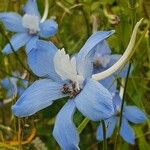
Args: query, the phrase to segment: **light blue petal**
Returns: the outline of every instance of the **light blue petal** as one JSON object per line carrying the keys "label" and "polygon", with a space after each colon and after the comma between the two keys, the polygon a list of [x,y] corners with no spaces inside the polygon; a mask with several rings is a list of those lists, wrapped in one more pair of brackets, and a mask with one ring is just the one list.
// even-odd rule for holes
{"label": "light blue petal", "polygon": [[76,109],[74,108],[76,108],[73,100],[69,100],[62,109],[61,109],[56,118],[55,124],[53,132],[53,135],[60,146],[63,150],[77,150],[80,148],[78,147],[79,141],[79,136],[77,132],[77,130],[73,122],[73,116]]}
{"label": "light blue petal", "polygon": [[14,32],[25,32],[26,31],[22,24],[22,18],[19,14],[12,12],[8,13],[0,13],[0,22],[1,20],[4,24],[7,30]]}
{"label": "light blue petal", "polygon": [[93,79],[88,79],[82,91],[76,96],[75,100],[76,106],[81,113],[86,117],[87,117],[92,120],[95,121],[110,117],[114,112],[113,106],[112,97],[109,91],[102,85],[96,81],[92,80]]}
{"label": "light blue petal", "polygon": [[124,114],[123,114],[126,118],[127,120],[133,123],[137,123],[136,124],[144,122],[147,118],[146,117],[145,113],[143,112],[135,106],[126,106],[124,109]]}
{"label": "light blue petal", "polygon": [[96,49],[95,55],[99,55],[99,54],[103,56],[104,55],[110,55],[111,54],[111,50],[108,45],[108,43],[104,40],[98,44],[95,49]]}
{"label": "light blue petal", "polygon": [[25,47],[26,51],[26,55],[27,54],[33,49],[37,48],[37,44],[36,44],[38,39],[40,38],[37,36],[33,36],[28,42],[26,45],[26,49]]}
{"label": "light blue petal", "polygon": [[17,88],[16,83],[11,81],[11,79],[6,78],[2,80],[1,83],[2,88],[6,89],[7,91],[7,98],[11,98],[17,91]]}
{"label": "light blue petal", "polygon": [[110,91],[112,92],[110,93],[115,93],[116,91],[117,85],[117,81],[116,81],[114,76],[112,75],[100,81],[101,84]]}
{"label": "light blue petal", "polygon": [[44,80],[39,80],[34,82],[21,96],[18,100],[15,105],[12,106],[12,110],[15,115],[21,117],[29,116],[47,107],[53,103],[53,101],[57,100],[58,99],[67,96],[64,94],[62,94],[61,89],[63,86],[63,84],[62,83],[52,82],[51,80],[47,79],[42,79]]}
{"label": "light blue petal", "polygon": [[102,32],[98,31],[100,32],[93,33],[92,35],[86,42],[79,52],[77,56],[77,69],[79,74],[86,78],[91,76],[93,71],[93,59],[96,49],[95,49],[97,45],[98,44],[107,38],[112,34],[114,33],[114,31],[110,31]]}
{"label": "light blue petal", "polygon": [[[120,69],[114,74],[117,75],[122,78],[127,76],[127,75],[129,64],[128,64],[124,66],[125,67]],[[116,54],[114,54],[110,56],[111,58],[109,65],[108,63],[108,68],[115,64],[121,57],[123,55]],[[133,70],[133,66],[132,66],[130,71],[130,75],[131,74]]]}
{"label": "light blue petal", "polygon": [[[12,45],[14,50],[16,51],[20,48],[24,46],[30,39],[32,37],[29,36],[25,33],[19,33],[17,34],[16,34],[12,37],[10,41]],[[7,44],[4,48],[2,52],[5,54],[8,54],[13,52],[11,48],[10,44]]]}
{"label": "light blue petal", "polygon": [[134,144],[135,142],[135,135],[134,131],[130,126],[128,122],[124,117],[122,120],[121,130],[120,128],[120,134],[125,141],[130,144]]}
{"label": "light blue petal", "polygon": [[10,89],[12,84],[8,78],[6,78],[2,80],[1,83],[2,88],[4,88],[8,90],[9,89]]}
{"label": "light blue petal", "polygon": [[55,35],[58,29],[58,24],[52,19],[48,19],[50,20],[47,20],[42,23],[40,23],[40,36],[45,38]]}
{"label": "light blue petal", "polygon": [[53,43],[44,41],[38,41],[37,44],[37,49],[34,49],[29,52],[31,53],[28,53],[28,62],[29,66],[31,69],[37,76],[42,77],[46,77],[50,78],[54,80],[61,80],[58,76],[56,72],[55,71],[53,61],[54,56],[57,50],[56,46]]}
{"label": "light blue petal", "polygon": [[[117,118],[114,116],[112,116],[112,117],[106,120],[105,119],[106,133],[106,138],[112,137],[111,136],[113,133],[117,122]],[[101,123],[99,127],[98,126],[97,135],[97,139],[101,141],[103,141],[103,128]]]}
{"label": "light blue petal", "polygon": [[[113,98],[113,103],[114,109],[116,113],[121,111],[121,107],[122,101],[120,97],[119,92],[116,90],[115,96]],[[124,105],[125,107],[125,104]]]}
{"label": "light blue petal", "polygon": [[40,17],[40,13],[39,13],[37,5],[37,1],[35,0],[28,0],[28,1],[24,7],[23,10],[26,14],[38,16]]}

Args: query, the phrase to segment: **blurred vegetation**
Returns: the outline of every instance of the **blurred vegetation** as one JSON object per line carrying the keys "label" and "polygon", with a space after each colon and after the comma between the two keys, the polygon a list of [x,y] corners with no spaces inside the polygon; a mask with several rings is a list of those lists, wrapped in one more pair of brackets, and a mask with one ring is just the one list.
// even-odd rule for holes
{"label": "blurred vegetation", "polygon": [[[149,24],[150,14],[150,0],[125,0],[127,1],[119,0],[49,0],[50,4],[49,11],[49,17],[55,18],[59,25],[59,29],[57,35],[48,40],[51,40],[60,48],[64,47],[69,54],[72,54],[80,50],[80,49],[89,36],[92,34],[93,26],[97,25],[98,30],[108,30],[112,29],[116,30],[116,33],[108,39],[108,41],[113,53],[123,53],[127,46],[134,24],[141,18],[145,18],[139,32],[138,38],[140,38],[145,28]],[[55,141],[52,135],[53,126],[56,115],[65,102],[67,100],[58,101],[51,106],[43,110],[28,118],[18,119],[13,116],[11,112],[11,105],[16,101],[17,97],[12,103],[0,107],[0,149],[4,150],[7,149],[18,150],[16,149],[31,150],[37,149],[42,150],[48,149],[53,150],[59,149],[58,145]],[[128,82],[126,96],[126,103],[135,105],[144,111],[147,115],[149,119],[145,124],[139,125],[133,125],[136,132],[136,144],[133,146],[126,144],[120,137],[118,145],[118,149],[127,150],[127,149],[138,150],[146,150],[150,149],[150,82],[150,40],[149,29],[137,48],[132,60],[134,68],[133,74],[129,77]],[[24,74],[25,69],[17,59],[15,54],[11,54],[7,56],[3,56],[1,52],[2,49],[6,43],[6,38],[0,33],[0,80],[11,75],[16,70]],[[88,124],[80,136],[80,146],[81,150],[95,150],[102,149],[102,143],[98,142],[95,135],[97,126],[100,123],[90,122]],[[0,11],[14,11],[22,14],[21,9],[26,0],[0,0]],[[27,68],[26,56],[23,49],[16,53]],[[80,124],[84,117],[78,112],[75,115],[75,122],[77,126]],[[44,6],[44,0],[37,0],[41,15],[43,14]],[[114,143],[115,136],[112,136],[112,138],[108,140],[108,149],[111,150]],[[3,101],[6,97],[6,92],[0,87],[0,101]],[[27,79],[32,82],[36,79],[29,74],[28,73]],[[12,33],[5,31],[9,38],[12,34]],[[95,18],[96,24],[92,23]]]}

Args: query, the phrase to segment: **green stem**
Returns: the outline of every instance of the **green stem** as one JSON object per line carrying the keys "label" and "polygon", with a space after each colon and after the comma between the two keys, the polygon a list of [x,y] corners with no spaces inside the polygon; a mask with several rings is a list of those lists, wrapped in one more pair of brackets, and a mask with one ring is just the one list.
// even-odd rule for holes
{"label": "green stem", "polygon": [[77,131],[78,129],[79,135],[81,133],[86,126],[88,124],[89,120],[88,118],[85,118],[81,123],[78,128]]}
{"label": "green stem", "polygon": [[103,150],[107,150],[107,145],[106,132],[106,126],[104,120],[100,121],[102,122],[103,134]]}
{"label": "green stem", "polygon": [[5,37],[6,41],[9,43],[12,50],[15,55],[15,57],[16,57],[18,61],[24,69],[28,71],[30,75],[31,74],[34,78],[36,76],[27,68],[26,67],[23,63],[14,49],[12,44],[11,43],[9,39],[5,33],[2,27],[0,25],[0,30],[1,34]]}

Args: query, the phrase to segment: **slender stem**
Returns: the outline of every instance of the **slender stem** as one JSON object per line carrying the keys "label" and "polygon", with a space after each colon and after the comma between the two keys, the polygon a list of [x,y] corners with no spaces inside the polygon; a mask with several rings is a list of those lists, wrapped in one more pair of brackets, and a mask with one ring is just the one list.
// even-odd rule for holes
{"label": "slender stem", "polygon": [[[127,88],[128,81],[131,68],[131,64],[132,65],[130,61],[127,73],[127,75],[126,79],[124,83],[124,89],[123,87],[121,92],[120,90],[121,98],[122,98],[121,109],[119,121],[119,126],[117,130],[116,138],[115,142],[114,149],[117,150],[118,136],[119,138],[118,134],[119,136],[119,132],[121,128],[123,115],[123,109],[125,101],[125,97]],[[135,10],[136,0],[129,0],[129,7],[131,11],[132,15],[132,23],[131,27],[132,29],[133,30],[136,18],[136,12],[135,14],[136,8]]]}
{"label": "slender stem", "polygon": [[103,134],[103,150],[107,150],[107,145],[106,132],[106,126],[104,120],[100,121],[102,122]]}
{"label": "slender stem", "polygon": [[81,133],[86,126],[88,124],[89,120],[88,118],[85,118],[81,123],[78,128],[77,131],[78,129],[79,135]]}
{"label": "slender stem", "polygon": [[12,150],[18,150],[18,148],[16,148],[7,144],[0,142],[0,148],[6,148]]}
{"label": "slender stem", "polygon": [[119,132],[121,127],[123,114],[123,110],[125,99],[126,92],[127,88],[128,80],[130,72],[131,66],[133,64],[129,63],[129,67],[128,68],[126,80],[124,88],[123,98],[122,99],[121,108],[119,122],[119,126],[116,132],[116,137],[115,141],[114,150],[117,150],[118,136],[119,138],[118,134],[119,136]]}
{"label": "slender stem", "polygon": [[10,46],[12,50],[15,55],[15,56],[20,64],[21,64],[23,68],[29,72],[34,78],[35,76],[23,63],[14,49],[12,44],[11,43],[9,39],[3,30],[3,29],[0,25],[0,31],[1,33],[5,38],[10,45]]}
{"label": "slender stem", "polygon": [[21,131],[21,120],[22,119],[18,118],[18,139],[19,145],[18,143],[19,149],[20,150],[22,150],[22,146],[21,142],[22,144]]}
{"label": "slender stem", "polygon": [[47,19],[49,11],[49,1],[47,0],[45,0],[45,7],[43,16],[41,20],[41,24],[43,22]]}

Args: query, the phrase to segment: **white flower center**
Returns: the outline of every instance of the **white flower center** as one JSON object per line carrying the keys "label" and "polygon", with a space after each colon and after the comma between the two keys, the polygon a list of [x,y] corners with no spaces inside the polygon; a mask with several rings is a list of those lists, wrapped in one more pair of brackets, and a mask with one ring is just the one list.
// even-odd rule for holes
{"label": "white flower center", "polygon": [[23,27],[27,28],[29,32],[29,34],[35,34],[39,32],[40,31],[40,27],[39,26],[40,20],[38,16],[25,14],[23,17],[22,22]]}
{"label": "white flower center", "polygon": [[60,75],[61,79],[64,80],[71,80],[71,81],[76,83],[76,88],[79,90],[82,85],[84,80],[83,76],[82,76],[77,73],[76,63],[76,59],[77,58],[73,57],[70,59],[69,55],[65,53],[65,50],[63,49],[59,50],[58,50],[55,55],[54,60],[54,64],[55,70],[58,75]]}

